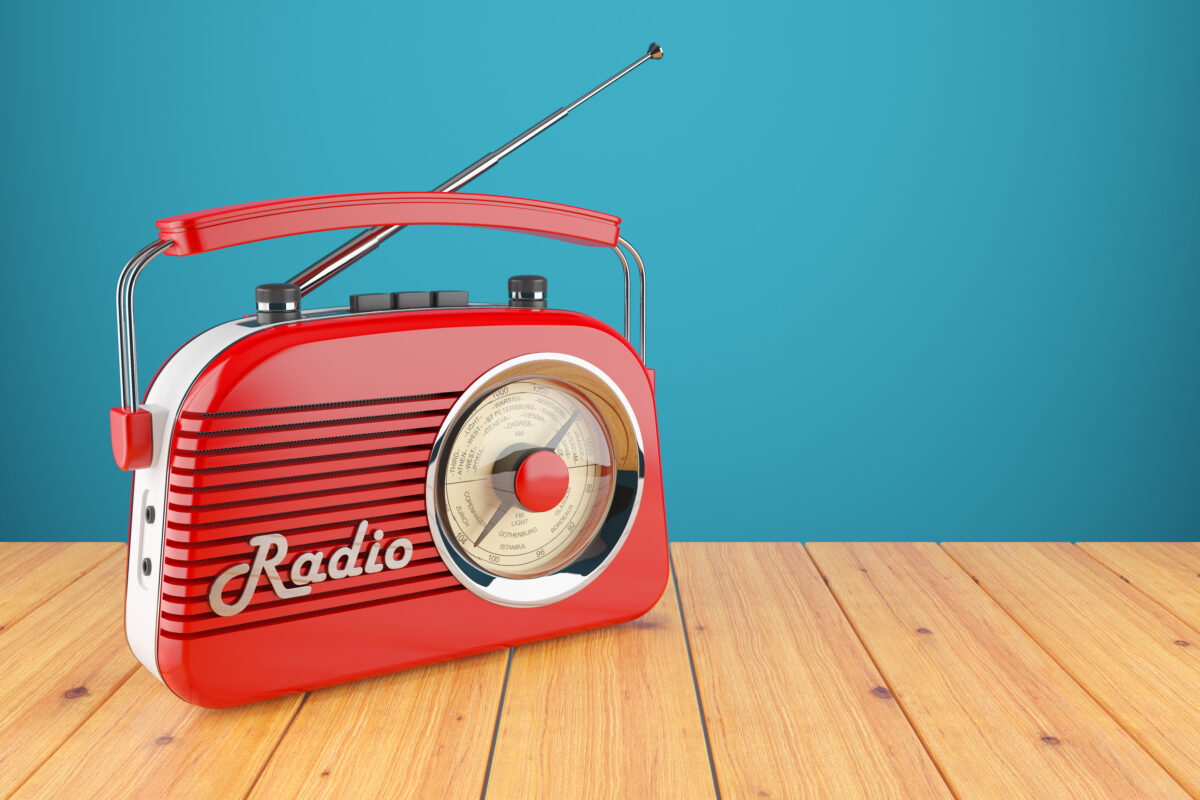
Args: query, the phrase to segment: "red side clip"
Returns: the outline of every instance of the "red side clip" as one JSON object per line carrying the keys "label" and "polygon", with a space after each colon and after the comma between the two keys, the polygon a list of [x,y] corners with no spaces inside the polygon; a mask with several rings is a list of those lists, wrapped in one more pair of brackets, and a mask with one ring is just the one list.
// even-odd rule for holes
{"label": "red side clip", "polygon": [[131,410],[119,407],[110,409],[110,431],[114,458],[118,467],[125,471],[149,467],[153,456],[152,415],[147,409]]}

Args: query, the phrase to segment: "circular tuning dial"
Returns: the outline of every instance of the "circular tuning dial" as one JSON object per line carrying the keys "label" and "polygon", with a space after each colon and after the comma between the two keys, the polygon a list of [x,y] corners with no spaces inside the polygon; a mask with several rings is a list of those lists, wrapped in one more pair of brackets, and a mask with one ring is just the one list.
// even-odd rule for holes
{"label": "circular tuning dial", "polygon": [[545,574],[559,568],[578,556],[599,529],[610,507],[615,489],[614,451],[609,428],[591,401],[581,392],[566,383],[539,375],[510,380],[490,390],[468,409],[447,445],[440,472],[441,513],[460,552],[481,568],[497,576],[521,578]]}

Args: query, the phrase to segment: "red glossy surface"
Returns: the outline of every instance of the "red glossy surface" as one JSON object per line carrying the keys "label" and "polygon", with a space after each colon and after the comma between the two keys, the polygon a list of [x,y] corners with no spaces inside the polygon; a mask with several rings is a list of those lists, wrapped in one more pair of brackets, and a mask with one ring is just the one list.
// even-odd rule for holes
{"label": "red glossy surface", "polygon": [[142,409],[130,410],[119,407],[110,409],[110,435],[114,459],[118,467],[123,470],[141,469],[149,466],[153,457],[152,417],[149,411]]}
{"label": "red glossy surface", "polygon": [[166,255],[184,256],[266,239],[327,230],[392,225],[452,225],[497,228],[533,234],[591,246],[616,246],[619,230],[620,218],[590,210],[530,199],[462,193],[394,192],[327,195],[279,199],[221,207],[158,220],[161,239],[175,242]]}
{"label": "red glossy surface", "polygon": [[[647,611],[660,597],[669,572],[655,408],[649,375],[626,341],[610,328],[581,314],[556,310],[476,308],[394,312],[305,321],[268,328],[232,345],[205,368],[189,390],[171,440],[158,658],[161,675],[172,690],[189,701],[212,707],[235,705],[632,619]],[[595,364],[618,384],[636,415],[644,440],[645,479],[639,512],[623,548],[593,583],[555,605],[511,609],[488,602],[465,589],[443,564],[429,533],[423,489],[432,438],[458,395],[484,372],[509,358],[539,352],[562,352]],[[403,566],[313,582],[306,595],[280,599],[266,573],[257,575],[248,606],[234,616],[218,616],[209,607],[208,592],[218,574],[255,558],[250,536],[281,533],[288,547],[276,565],[278,579],[290,588],[302,573],[301,556],[329,566],[338,552],[353,549],[356,527],[367,519],[367,534],[352,564],[366,565],[376,529],[381,548],[406,539],[412,555]],[[232,605],[245,588],[244,574],[227,582],[221,600]]]}
{"label": "red glossy surface", "polygon": [[552,509],[562,501],[569,487],[570,474],[566,464],[556,453],[542,449],[531,454],[523,460],[517,470],[514,481],[514,488],[517,499],[521,506],[533,512],[543,512]]}

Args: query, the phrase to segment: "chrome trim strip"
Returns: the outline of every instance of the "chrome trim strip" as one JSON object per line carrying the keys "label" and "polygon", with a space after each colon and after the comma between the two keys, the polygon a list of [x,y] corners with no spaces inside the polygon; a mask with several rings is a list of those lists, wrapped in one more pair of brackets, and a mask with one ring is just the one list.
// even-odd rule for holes
{"label": "chrome trim strip", "polygon": [[137,252],[126,264],[119,277],[116,293],[121,394],[121,406],[132,411],[139,404],[136,358],[136,348],[134,318],[134,292],[137,279],[148,263],[175,243],[170,240],[156,240]]}
{"label": "chrome trim strip", "polygon": [[619,246],[614,246],[612,249],[619,259],[622,266],[624,277],[624,303],[623,334],[627,341],[630,341],[630,272],[628,262],[624,254],[621,250]]}
{"label": "chrome trim strip", "polygon": [[[618,237],[618,243],[629,251],[633,256],[638,267],[640,283],[639,316],[639,351],[643,364],[646,364],[646,335],[645,331],[647,307],[646,294],[646,274],[643,261],[636,249],[625,239]],[[628,326],[627,320],[625,337],[629,340]],[[626,299],[626,305],[628,309],[629,301],[627,292]]]}

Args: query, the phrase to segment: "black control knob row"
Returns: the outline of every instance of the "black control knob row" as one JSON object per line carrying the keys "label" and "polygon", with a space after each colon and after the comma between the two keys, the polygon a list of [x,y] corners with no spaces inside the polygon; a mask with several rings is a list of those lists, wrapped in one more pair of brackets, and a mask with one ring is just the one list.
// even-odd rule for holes
{"label": "black control knob row", "polygon": [[431,292],[416,291],[350,295],[349,304],[351,313],[375,311],[408,309],[464,307],[469,305],[468,291],[452,290],[440,290]]}

